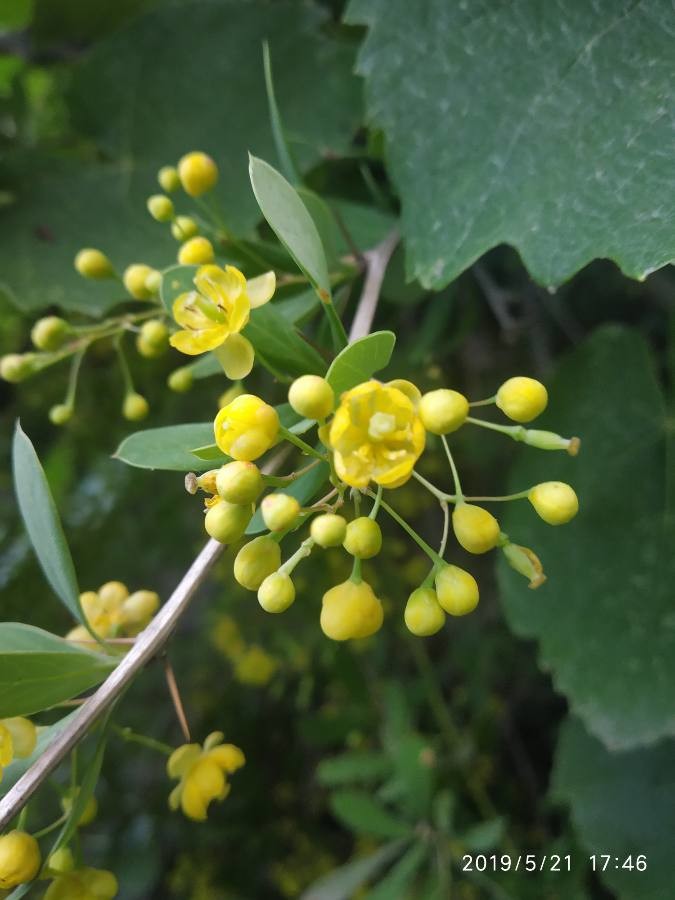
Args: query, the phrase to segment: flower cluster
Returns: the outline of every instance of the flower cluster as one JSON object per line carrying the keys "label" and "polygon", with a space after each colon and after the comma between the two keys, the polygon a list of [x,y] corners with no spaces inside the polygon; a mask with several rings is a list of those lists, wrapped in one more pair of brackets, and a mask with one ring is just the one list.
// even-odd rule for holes
{"label": "flower cluster", "polygon": [[[537,380],[519,376],[504,382],[493,397],[472,403],[458,391],[444,388],[423,394],[412,382],[399,380],[383,383],[373,379],[354,386],[336,398],[329,382],[313,374],[295,379],[288,393],[289,404],[301,420],[302,431],[317,425],[319,445],[312,446],[280,423],[278,411],[253,394],[237,395],[218,412],[213,426],[216,445],[233,460],[198,477],[191,474],[185,482],[193,494],[199,487],[207,494],[205,528],[210,537],[224,543],[236,543],[244,534],[257,507],[267,531],[242,545],[234,560],[234,577],[245,589],[257,592],[259,603],[269,613],[282,613],[294,602],[296,593],[292,577],[293,569],[316,548],[341,548],[353,558],[352,577],[324,593],[319,625],[328,637],[339,641],[370,636],[382,626],[383,605],[362,575],[362,562],[376,556],[382,548],[382,532],[377,520],[382,510],[396,521],[431,559],[430,573],[409,596],[404,613],[405,626],[417,636],[433,635],[443,626],[446,615],[462,616],[477,608],[480,588],[470,572],[443,559],[451,527],[459,546],[469,554],[482,554],[499,547],[508,563],[536,588],[546,580],[541,564],[533,550],[513,543],[501,529],[497,517],[473,500],[504,501],[528,499],[536,513],[551,526],[568,522],[578,513],[578,497],[568,484],[550,480],[508,497],[476,498],[465,496],[447,436],[467,424],[487,428],[539,449],[578,452],[580,440],[525,427],[547,407],[547,389]],[[436,498],[443,515],[443,535],[436,551],[384,500],[383,491],[397,489],[412,479]],[[255,461],[283,440],[299,447],[313,462],[288,476],[266,476]],[[428,482],[415,468],[428,442],[443,446],[455,489],[449,493]],[[290,490],[296,479],[321,463],[328,467],[328,494],[304,508]],[[494,404],[516,425],[501,424],[472,417],[472,407]],[[309,535],[283,563],[281,542],[309,521]],[[350,521],[342,514],[349,499],[355,512]],[[367,516],[359,508],[368,497],[373,501]]]}
{"label": "flower cluster", "polygon": [[95,642],[92,636],[91,631],[103,641],[120,638],[132,638],[139,634],[149,623],[159,608],[160,600],[156,592],[144,589],[130,593],[126,585],[118,581],[108,581],[96,591],[86,591],[80,594],[80,603],[89,628],[79,624],[66,634],[66,639],[82,645],[87,649],[94,649]]}

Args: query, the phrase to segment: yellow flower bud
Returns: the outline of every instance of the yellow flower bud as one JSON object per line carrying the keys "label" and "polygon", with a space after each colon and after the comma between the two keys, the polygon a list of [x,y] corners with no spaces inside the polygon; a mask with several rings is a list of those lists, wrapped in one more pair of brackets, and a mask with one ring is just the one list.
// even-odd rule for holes
{"label": "yellow flower bud", "polygon": [[469,405],[467,399],[459,392],[448,389],[439,389],[423,394],[419,404],[418,413],[426,430],[434,434],[443,435],[456,431],[465,421],[469,411]]}
{"label": "yellow flower bud", "polygon": [[127,291],[134,299],[143,300],[149,300],[153,295],[153,291],[146,285],[146,280],[155,270],[145,264],[138,263],[130,265],[126,268],[123,274],[123,283]]}
{"label": "yellow flower bud", "polygon": [[125,630],[141,631],[147,626],[161,605],[159,595],[153,591],[143,589],[134,592],[123,600],[119,613],[120,621]]}
{"label": "yellow flower bud", "polygon": [[157,178],[158,182],[164,191],[170,193],[176,191],[180,186],[180,180],[177,169],[172,166],[164,166],[158,171]]}
{"label": "yellow flower bud", "polygon": [[119,889],[118,881],[113,873],[106,870],[101,870],[89,867],[83,867],[59,873],[45,893],[43,900],[112,900],[117,896]]}
{"label": "yellow flower bud", "polygon": [[15,830],[0,837],[0,889],[10,889],[34,879],[38,873],[41,861],[41,855],[37,841],[26,832]]}
{"label": "yellow flower bud", "polygon": [[13,759],[23,759],[28,757],[34,752],[37,741],[37,731],[35,726],[31,720],[21,716],[7,718],[0,720],[0,725],[8,732],[11,737],[11,758],[5,760],[4,757],[0,758],[0,774],[3,765],[7,765]]}
{"label": "yellow flower bud", "polygon": [[63,403],[61,404],[57,404],[51,407],[48,414],[50,420],[54,425],[59,426],[66,424],[71,420],[74,411],[72,405]]}
{"label": "yellow flower bud", "polygon": [[161,288],[163,277],[161,272],[152,268],[145,280],[145,288],[154,296],[158,294]]}
{"label": "yellow flower bud", "polygon": [[520,574],[524,575],[529,581],[529,588],[535,589],[542,585],[547,579],[543,571],[542,564],[537,556],[533,551],[526,547],[510,543],[510,542],[501,547],[502,551],[507,561],[511,567]]}
{"label": "yellow flower bud", "polygon": [[173,391],[179,393],[185,393],[190,390],[194,382],[193,374],[190,368],[186,366],[175,370],[167,377],[167,386]]}
{"label": "yellow flower bud", "polygon": [[177,258],[178,262],[183,265],[200,265],[213,262],[215,257],[213,247],[210,241],[201,235],[187,240],[180,248]]}
{"label": "yellow flower bud", "polygon": [[74,870],[75,863],[72,851],[67,847],[61,847],[49,856],[46,865],[48,872],[52,874],[62,874]]}
{"label": "yellow flower bud", "polygon": [[485,553],[495,547],[498,541],[500,532],[499,524],[493,515],[481,507],[463,502],[457,504],[452,515],[453,530],[458,541],[463,548],[469,552],[477,554]]}
{"label": "yellow flower bud", "polygon": [[203,152],[193,151],[183,156],[178,164],[178,174],[183,188],[187,194],[193,197],[197,197],[212,189],[218,181],[218,168],[213,159]]}
{"label": "yellow flower bud", "polygon": [[454,565],[447,565],[440,569],[435,575],[436,594],[440,605],[444,611],[450,615],[457,616],[466,615],[475,609],[479,601],[479,589],[476,581],[470,573]]}
{"label": "yellow flower bud", "polygon": [[171,226],[171,232],[173,237],[180,242],[184,242],[194,237],[198,234],[199,230],[198,224],[190,216],[179,215],[174,220]]}
{"label": "yellow flower bud", "polygon": [[220,410],[214,421],[214,430],[216,443],[223,452],[236,460],[252,461],[263,455],[276,442],[279,429],[279,419],[276,410],[254,395],[242,394]]}
{"label": "yellow flower bud", "polygon": [[[98,811],[98,804],[95,796],[92,794],[88,799],[82,812],[77,822],[77,827],[83,827],[91,823],[95,818]],[[61,806],[64,814],[69,815],[76,800],[79,792],[79,787],[67,792],[61,799]]]}
{"label": "yellow flower bud", "polygon": [[435,634],[443,627],[445,620],[445,614],[440,604],[435,591],[430,588],[420,587],[411,593],[406,604],[404,615],[404,621],[409,631],[418,636],[429,636]]}
{"label": "yellow flower bud", "polygon": [[341,546],[346,537],[347,523],[345,519],[339,515],[327,513],[318,516],[312,521],[310,532],[312,538],[319,547],[326,548],[336,547]]}
{"label": "yellow flower bud", "polygon": [[97,597],[101,604],[105,607],[111,609],[117,609],[130,594],[126,585],[120,581],[112,580],[103,584],[96,593],[92,591],[85,592],[79,599],[86,613],[88,599],[90,596]]}
{"label": "yellow flower bud", "polygon": [[496,396],[496,404],[508,418],[521,423],[529,422],[542,413],[547,406],[548,396],[545,386],[538,381],[528,377],[518,376],[509,379],[501,385]]}
{"label": "yellow flower bud", "polygon": [[171,221],[174,215],[174,205],[170,198],[160,194],[148,198],[146,205],[151,216],[158,222],[166,222]]}
{"label": "yellow flower bud", "polygon": [[528,494],[528,498],[538,515],[546,522],[551,525],[559,525],[567,523],[577,514],[579,507],[577,495],[571,486],[562,482],[552,481],[539,484],[532,488]]}
{"label": "yellow flower bud", "polygon": [[368,637],[378,631],[383,621],[383,611],[381,602],[375,595],[369,584],[364,581],[358,583],[348,580],[328,590],[323,597],[320,624],[325,635],[333,640],[340,641],[351,639]]}
{"label": "yellow flower bud", "polygon": [[149,405],[147,400],[141,395],[135,392],[131,392],[125,396],[122,409],[122,414],[124,418],[130,421],[139,421],[145,418],[149,412]]}
{"label": "yellow flower bud", "polygon": [[62,318],[55,316],[49,316],[40,319],[35,323],[31,331],[31,340],[36,348],[43,351],[56,351],[63,345],[71,332],[70,325]]}
{"label": "yellow flower bud", "polygon": [[382,545],[382,535],[380,527],[376,521],[364,516],[351,521],[347,526],[343,545],[346,551],[357,558],[362,559],[372,558],[380,552]]}
{"label": "yellow flower bud", "polygon": [[100,251],[96,249],[86,248],[79,251],[76,256],[74,262],[75,269],[83,277],[98,280],[108,279],[114,277],[114,269],[109,259]]}
{"label": "yellow flower bud", "polygon": [[148,321],[143,324],[137,337],[136,345],[139,353],[146,358],[154,358],[163,354],[168,348],[168,344],[169,332],[167,326],[160,320],[154,319]]}
{"label": "yellow flower bud", "polygon": [[240,549],[235,558],[233,570],[236,581],[243,587],[251,591],[257,591],[268,576],[277,571],[281,563],[281,552],[278,542],[268,536],[264,535],[255,538]]}
{"label": "yellow flower bud", "polygon": [[291,578],[288,574],[281,572],[274,572],[266,577],[258,589],[258,600],[261,606],[266,612],[275,614],[284,612],[295,600],[295,588]]}
{"label": "yellow flower bud", "polygon": [[221,466],[216,475],[216,489],[221,498],[231,503],[242,504],[254,502],[263,490],[264,484],[262,475],[255,463],[247,461],[234,461]]}
{"label": "yellow flower bud", "polygon": [[260,508],[265,525],[272,531],[282,531],[292,526],[300,511],[300,505],[297,499],[289,494],[279,493],[272,493],[263,498]]}
{"label": "yellow flower bud", "polygon": [[296,379],[292,384],[288,393],[288,401],[296,413],[305,418],[316,420],[324,419],[334,410],[334,393],[332,387],[325,379],[315,375],[305,375]]}
{"label": "yellow flower bud", "polygon": [[0,359],[0,377],[9,382],[14,383],[18,383],[33,374],[33,360],[34,354],[7,354]]}
{"label": "yellow flower bud", "polygon": [[218,501],[207,512],[205,518],[205,529],[210,536],[221,543],[232,543],[238,540],[243,534],[252,516],[252,505],[240,505],[229,503],[223,500]]}

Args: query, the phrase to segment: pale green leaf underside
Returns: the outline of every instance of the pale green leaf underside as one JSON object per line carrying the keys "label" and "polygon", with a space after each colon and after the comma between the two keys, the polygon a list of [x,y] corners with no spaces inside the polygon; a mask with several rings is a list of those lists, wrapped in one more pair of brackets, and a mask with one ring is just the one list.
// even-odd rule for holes
{"label": "pale green leaf underside", "polygon": [[116,665],[115,661],[98,654],[82,650],[60,638],[40,629],[18,623],[0,623],[0,718],[22,715],[29,715],[74,697],[83,691],[101,682]]}
{"label": "pale green leaf underside", "polygon": [[[557,751],[551,792],[554,799],[570,804],[573,823],[581,842],[589,854],[611,854],[610,863],[600,877],[623,900],[668,900],[672,897],[673,847],[672,837],[675,832],[675,743],[669,739],[652,748],[612,754],[597,740],[589,735],[578,720],[571,719],[563,726]],[[621,868],[623,861],[630,856],[635,860],[639,853],[647,857],[647,869],[641,872]]]}
{"label": "pale green leaf underside", "polygon": [[358,384],[368,380],[374,374],[387,366],[390,360],[396,340],[394,333],[389,331],[382,331],[372,333],[349,344],[333,361],[327,373],[326,377],[333,389],[337,398],[344,392]]}
{"label": "pale green leaf underside", "polygon": [[122,441],[115,454],[115,458],[132,466],[143,468],[186,472],[191,471],[205,471],[213,466],[207,461],[201,461],[191,452],[192,448],[210,444],[213,440],[213,422],[182,424],[143,430],[130,435]]}
{"label": "pale green leaf underside", "polygon": [[675,537],[667,493],[664,431],[666,415],[649,350],[638,333],[609,326],[597,332],[564,361],[550,385],[550,408],[536,425],[582,438],[581,453],[574,459],[562,453],[545,453],[521,445],[507,488],[517,491],[541,481],[560,480],[572,483],[580,498],[580,513],[570,524],[554,529],[540,521],[527,501],[500,505],[501,525],[514,542],[532,547],[541,558],[549,580],[533,594],[522,578],[501,564],[499,570],[506,616],[518,634],[539,640],[541,665],[551,672],[554,683],[589,730],[612,748],[629,748],[675,734],[673,687],[675,683],[675,615],[672,590]]}
{"label": "pale green leaf underside", "polygon": [[441,288],[490,248],[505,242],[516,247],[534,278],[547,286],[559,284],[596,257],[612,258],[629,276],[639,278],[675,258],[675,238],[671,199],[675,183],[672,155],[674,122],[673,49],[675,9],[661,0],[601,0],[597,2],[518,0],[508,3],[450,3],[445,0],[420,0],[412,8],[408,0],[351,0],[346,20],[370,27],[359,57],[358,70],[365,78],[369,118],[386,132],[388,164],[402,200],[409,273],[428,287]]}

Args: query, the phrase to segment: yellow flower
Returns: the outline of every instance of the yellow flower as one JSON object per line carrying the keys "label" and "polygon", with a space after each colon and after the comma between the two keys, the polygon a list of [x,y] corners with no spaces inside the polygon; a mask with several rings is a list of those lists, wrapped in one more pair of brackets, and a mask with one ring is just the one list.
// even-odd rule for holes
{"label": "yellow flower", "polygon": [[78,869],[66,872],[57,876],[49,887],[44,896],[44,900],[110,900],[117,896],[119,888],[115,875],[111,872],[88,867]]}
{"label": "yellow flower", "polygon": [[36,726],[29,719],[22,717],[12,717],[0,720],[0,781],[2,780],[3,768],[9,765],[13,760],[26,758],[32,754],[35,749],[37,738]]}
{"label": "yellow flower", "polygon": [[249,341],[239,334],[249,321],[250,311],[268,302],[274,294],[276,283],[274,272],[269,272],[247,281],[242,273],[233,266],[226,266],[224,270],[214,264],[200,267],[194,280],[196,290],[181,294],[175,301],[173,307],[174,320],[183,328],[170,337],[170,344],[185,354],[194,355],[218,349],[218,356],[227,376],[232,379],[243,378],[250,372],[253,364],[253,349]]}
{"label": "yellow flower", "polygon": [[[91,629],[103,640],[120,636],[135,636],[147,626],[159,608],[159,597],[155,592],[144,590],[137,591],[130,595],[126,585],[118,581],[109,581],[100,587],[98,591],[86,591],[80,594],[80,603],[85,617]],[[86,649],[95,649],[92,636],[82,624],[72,629],[66,636],[68,640],[81,642]]]}
{"label": "yellow flower", "polygon": [[425,446],[425,431],[410,395],[396,387],[370,380],[343,394],[329,431],[329,443],[334,452],[335,467],[339,477],[352,487],[365,488],[371,480],[380,485],[390,488],[399,487],[409,479],[413,468]]}
{"label": "yellow flower", "polygon": [[279,429],[279,419],[276,410],[255,395],[243,394],[221,409],[214,420],[214,432],[217,445],[223,452],[236,460],[245,461],[253,461],[265,453],[276,441]]}
{"label": "yellow flower", "polygon": [[180,807],[186,816],[197,821],[206,820],[208,804],[214,800],[223,800],[231,790],[226,776],[233,773],[246,763],[243,752],[233,744],[223,744],[223,734],[216,731],[207,737],[202,747],[198,744],[185,744],[175,750],[170,757],[167,764],[167,771],[170,777],[180,781],[169,797],[170,808],[175,811]]}

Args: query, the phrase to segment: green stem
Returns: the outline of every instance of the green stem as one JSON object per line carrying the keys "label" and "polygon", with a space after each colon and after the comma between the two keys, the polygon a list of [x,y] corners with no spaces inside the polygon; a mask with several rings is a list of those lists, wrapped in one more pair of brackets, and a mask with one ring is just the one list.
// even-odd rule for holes
{"label": "green stem", "polygon": [[441,543],[439,549],[439,556],[443,559],[447,543],[449,532],[449,510],[447,502],[441,502],[440,505],[443,513],[444,521]]}
{"label": "green stem", "polygon": [[417,471],[413,470],[411,475],[420,483],[442,503],[445,502],[456,502],[456,498],[455,495],[449,494],[442,491],[418,473]]}
{"label": "green stem", "polygon": [[521,435],[525,434],[526,429],[521,425],[512,426],[502,425],[471,417],[467,417],[466,422],[485,428],[505,434],[516,440],[522,440]]}
{"label": "green stem", "polygon": [[153,738],[134,732],[129,727],[122,727],[112,724],[112,730],[122,739],[127,742],[138,744],[166,755],[170,755],[174,752],[174,748],[165,743],[158,741]]}
{"label": "green stem", "polygon": [[69,407],[74,407],[78,378],[82,361],[88,346],[84,346],[74,354],[72,359],[67,392],[65,400],[65,405]]}
{"label": "green stem", "polygon": [[[442,565],[445,564],[440,557],[402,517],[388,504],[384,500],[380,500],[381,506],[408,534],[429,557],[435,564]],[[376,500],[377,495],[370,490],[366,490],[366,494]]]}
{"label": "green stem", "polygon": [[130,394],[135,392],[133,382],[127,360],[122,347],[122,339],[123,335],[119,334],[114,341],[115,349],[116,350],[125,388],[125,394]]}
{"label": "green stem", "polygon": [[29,804],[26,804],[21,811],[18,820],[16,828],[19,831],[26,831],[27,827],[28,812],[29,808]]}
{"label": "green stem", "polygon": [[362,583],[362,560],[355,557],[353,563],[350,579],[353,583],[358,584]]}
{"label": "green stem", "polygon": [[494,404],[496,400],[496,395],[489,398],[483,399],[484,400],[474,401],[469,403],[469,407],[480,407]]}
{"label": "green stem", "polygon": [[476,501],[487,502],[502,502],[528,498],[531,488],[518,493],[510,494],[512,495],[496,496],[477,496],[465,497],[466,500],[472,502]]}
{"label": "green stem", "polygon": [[263,475],[264,484],[276,487],[283,487],[293,482],[319,464],[319,460],[318,459],[303,468],[283,476]]}
{"label": "green stem", "polygon": [[301,543],[301,544],[297,551],[277,570],[281,573],[290,575],[301,560],[309,556],[310,555],[315,544],[315,541],[310,537]]}
{"label": "green stem", "polygon": [[381,505],[382,499],[383,489],[381,485],[378,488],[374,503],[372,508],[369,514],[369,519],[375,520],[379,511]]}
{"label": "green stem", "polygon": [[318,292],[331,329],[335,348],[338,352],[346,347],[349,342],[348,337],[343,324],[335,309],[331,297],[325,298],[320,291]]}
{"label": "green stem", "polygon": [[327,461],[327,456],[319,452],[283,426],[279,426],[279,433],[283,438],[296,446],[306,454],[314,457],[318,460]]}
{"label": "green stem", "polygon": [[442,435],[441,438],[451,469],[455,488],[456,502],[462,502],[463,496],[460,482],[457,469],[445,435]]}
{"label": "green stem", "polygon": [[33,833],[33,837],[38,840],[55,830],[64,824],[68,820],[68,816],[69,815],[65,814],[49,825],[37,832]]}

